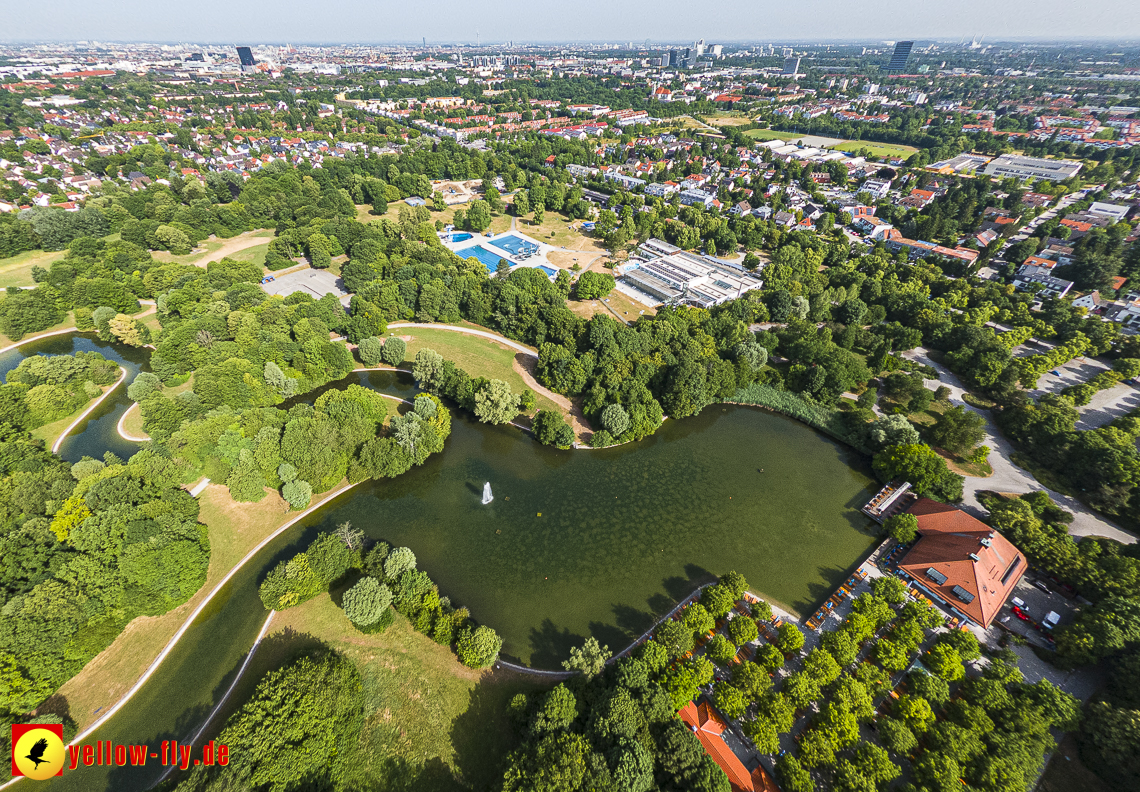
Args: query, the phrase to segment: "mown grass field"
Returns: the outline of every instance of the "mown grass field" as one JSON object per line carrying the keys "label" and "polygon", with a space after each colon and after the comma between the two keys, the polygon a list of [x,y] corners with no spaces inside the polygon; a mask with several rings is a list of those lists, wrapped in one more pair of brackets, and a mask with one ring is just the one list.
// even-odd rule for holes
{"label": "mown grass field", "polygon": [[[210,484],[201,495],[199,522],[208,526],[211,554],[206,583],[189,601],[161,616],[144,616],[133,619],[110,646],[88,663],[80,673],[62,685],[58,692],[68,701],[71,714],[81,730],[95,720],[97,710],[111,706],[123,696],[151,663],[189,615],[229,570],[259,542],[296,514],[287,510],[287,505],[276,491],[267,491],[266,497],[258,503],[234,503],[223,485]],[[318,505],[329,497],[330,493],[313,496],[312,506]]]}
{"label": "mown grass field", "polygon": [[804,136],[803,133],[794,133],[784,132],[768,129],[755,129],[744,131],[744,135],[758,141],[779,140],[790,141]]}
{"label": "mown grass field", "polygon": [[0,259],[0,288],[12,286],[22,287],[35,285],[32,276],[32,268],[36,265],[49,270],[53,262],[63,258],[67,251],[58,251],[48,252],[40,250],[22,252],[10,258]]}
{"label": "mown grass field", "polygon": [[[515,369],[516,356],[523,356],[520,352],[485,338],[446,330],[418,327],[393,328],[390,332],[403,337],[411,336],[406,355],[408,365],[420,349],[432,349],[464,370],[473,377],[482,377],[501,380],[509,384],[513,392],[519,393],[525,388],[533,389]],[[550,409],[563,412],[558,406],[541,394],[536,393],[538,409]]]}
{"label": "mown grass field", "polygon": [[916,153],[919,149],[908,146],[861,140],[849,140],[832,147],[837,150],[853,152],[863,149],[869,150],[874,156],[883,157],[899,157],[905,159]]}

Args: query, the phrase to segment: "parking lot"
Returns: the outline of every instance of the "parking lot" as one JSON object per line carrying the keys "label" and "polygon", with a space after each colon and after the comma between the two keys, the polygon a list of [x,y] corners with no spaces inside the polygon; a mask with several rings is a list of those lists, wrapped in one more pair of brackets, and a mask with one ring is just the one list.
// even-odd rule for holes
{"label": "parking lot", "polygon": [[326,294],[335,294],[343,303],[349,295],[340,277],[326,270],[308,268],[278,276],[270,276],[276,278],[271,282],[261,284],[263,289],[268,295],[276,295],[284,297],[299,291],[310,294],[314,299],[319,299]]}
{"label": "parking lot", "polygon": [[[1140,390],[1123,382],[1113,387],[1096,393],[1088,405],[1077,408],[1082,415],[1076,427],[1082,430],[1098,428],[1140,406]],[[1035,399],[1047,393],[1060,393],[1064,388],[1088,382],[1098,374],[1111,370],[1108,365],[1097,359],[1082,357],[1070,361],[1044,373],[1038,380],[1038,388],[1030,393]],[[1014,355],[1018,357],[1042,353],[1051,347],[1046,344],[1027,343],[1015,350]]]}

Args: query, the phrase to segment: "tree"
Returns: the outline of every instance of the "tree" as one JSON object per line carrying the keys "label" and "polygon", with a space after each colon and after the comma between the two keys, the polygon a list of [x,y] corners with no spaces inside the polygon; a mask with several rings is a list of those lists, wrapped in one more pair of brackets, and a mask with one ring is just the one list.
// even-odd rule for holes
{"label": "tree", "polygon": [[874,651],[876,660],[888,671],[895,672],[903,670],[909,664],[909,657],[904,647],[889,638],[882,638],[875,645]]}
{"label": "tree", "polygon": [[723,635],[717,634],[710,640],[706,646],[706,656],[716,663],[721,666],[727,666],[737,654],[737,647]]}
{"label": "tree", "polygon": [[491,214],[490,209],[486,201],[479,199],[475,199],[469,206],[466,217],[468,229],[478,232],[482,232],[491,224]]}
{"label": "tree", "polygon": [[907,695],[902,697],[895,703],[895,715],[914,732],[921,733],[926,731],[935,721],[935,715],[928,701],[916,696]]}
{"label": "tree", "polygon": [[789,622],[784,622],[777,630],[777,639],[775,644],[785,655],[797,652],[803,647],[805,640],[804,635],[797,626]]}
{"label": "tree", "polygon": [[744,616],[738,616],[730,621],[726,630],[734,644],[741,646],[755,641],[759,636],[757,625],[751,618]]}
{"label": "tree", "polygon": [[140,372],[128,387],[127,392],[128,398],[136,402],[140,402],[152,395],[161,392],[162,388],[161,380],[154,374],[149,372]]}
{"label": "tree", "polygon": [[[871,588],[874,595],[893,605],[901,605],[906,601],[907,593],[907,585],[897,577],[889,576],[880,576],[871,579]],[[890,523],[890,517],[887,522]]]}
{"label": "tree", "polygon": [[985,436],[985,420],[980,415],[961,406],[957,406],[945,411],[927,431],[927,439],[935,445],[960,456],[981,443]]}
{"label": "tree", "polygon": [[776,779],[785,792],[815,792],[815,786],[810,773],[792,754],[788,753],[779,757],[775,764]]}
{"label": "tree", "polygon": [[616,403],[607,405],[602,411],[600,417],[601,426],[612,435],[615,439],[620,437],[628,431],[630,426],[630,421],[628,413],[622,405]]}
{"label": "tree", "polygon": [[965,670],[960,656],[957,650],[945,643],[937,643],[929,649],[924,657],[923,662],[932,672],[947,682],[957,681],[965,675]]}
{"label": "tree", "polygon": [[496,661],[502,646],[502,639],[489,627],[482,625],[473,631],[468,627],[461,631],[456,647],[456,652],[460,661],[471,668],[486,668]]}
{"label": "tree", "polygon": [[344,758],[353,750],[362,721],[364,699],[359,674],[352,662],[335,652],[318,650],[264,675],[247,704],[228,718],[218,739],[233,750],[228,766],[197,766],[182,783],[192,789],[286,789],[311,788],[315,782],[325,789],[343,772]]}
{"label": "tree", "polygon": [[901,721],[895,718],[884,716],[879,718],[876,724],[880,739],[884,747],[891,752],[899,756],[906,756],[917,747],[917,740],[913,732]]}
{"label": "tree", "polygon": [[717,583],[704,589],[701,594],[700,603],[716,620],[728,614],[735,603],[736,599],[731,591],[724,585]]}
{"label": "tree", "polygon": [[312,487],[307,481],[296,479],[285,483],[282,489],[282,496],[289,504],[293,510],[303,510],[308,506],[311,500],[312,492]]}
{"label": "tree", "polygon": [[539,734],[567,729],[578,716],[578,704],[575,694],[564,684],[559,684],[546,695],[541,706],[536,710],[532,724],[532,730]]}
{"label": "tree", "polygon": [[518,399],[512,392],[508,384],[500,380],[492,379],[486,383],[475,392],[474,411],[477,418],[483,422],[498,424],[511,421],[518,413]]}
{"label": "tree", "polygon": [[389,588],[373,577],[363,577],[344,594],[342,604],[346,617],[357,627],[369,627],[379,622],[392,603],[392,594]]}
{"label": "tree", "polygon": [[533,420],[533,431],[536,439],[542,444],[565,449],[571,447],[575,441],[573,429],[568,425],[560,413],[552,410],[540,410]]}
{"label": "tree", "polygon": [[407,344],[402,338],[396,337],[390,337],[385,340],[381,354],[382,359],[391,366],[396,367],[400,366],[405,360]]}
{"label": "tree", "polygon": [[384,561],[384,577],[390,581],[398,579],[405,572],[416,568],[416,558],[413,551],[406,547],[399,547],[390,551]]}
{"label": "tree", "polygon": [[903,480],[910,482],[918,494],[945,502],[958,501],[962,498],[963,477],[949,472],[945,460],[925,444],[910,444],[891,446],[876,454],[873,459],[873,468],[882,481]]}
{"label": "tree", "polygon": [[888,518],[883,524],[885,532],[893,539],[901,544],[908,544],[914,541],[917,536],[918,520],[914,515],[907,513],[901,513]]}
{"label": "tree", "polygon": [[569,671],[577,671],[588,679],[592,679],[602,672],[607,661],[612,655],[607,646],[601,646],[595,637],[588,637],[582,647],[573,647],[570,651],[570,658],[562,663],[563,667]]}
{"label": "tree", "polygon": [[358,345],[357,351],[362,361],[367,367],[378,367],[383,361],[383,351],[385,344],[380,338],[374,337],[368,337],[361,340]]}
{"label": "tree", "polygon": [[351,522],[347,521],[338,525],[333,534],[350,550],[355,550],[359,549],[363,546],[364,532],[361,530],[353,528]]}
{"label": "tree", "polygon": [[691,651],[694,645],[694,636],[692,630],[682,624],[672,621],[667,621],[658,627],[655,633],[656,643],[662,647],[670,658],[678,658]]}
{"label": "tree", "polygon": [[714,693],[713,697],[716,707],[727,717],[734,720],[738,719],[744,714],[747,704],[740,690],[724,681],[717,681],[714,685]]}
{"label": "tree", "polygon": [[585,271],[578,279],[576,286],[576,295],[578,300],[594,300],[606,298],[616,286],[615,279],[612,275],[590,271]]}

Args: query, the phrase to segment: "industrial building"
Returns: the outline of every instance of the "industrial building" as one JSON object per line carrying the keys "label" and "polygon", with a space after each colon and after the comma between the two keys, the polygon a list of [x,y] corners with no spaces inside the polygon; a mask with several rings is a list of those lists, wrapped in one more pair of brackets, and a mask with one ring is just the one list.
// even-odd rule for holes
{"label": "industrial building", "polygon": [[1082,163],[1068,160],[1057,160],[1022,156],[1010,154],[1003,154],[992,161],[985,167],[984,174],[1003,178],[1012,176],[1023,180],[1028,178],[1043,179],[1051,181],[1062,181],[1076,176],[1082,167]]}
{"label": "industrial building", "polygon": [[738,297],[748,291],[762,288],[763,282],[757,274],[749,272],[736,265],[688,252],[658,239],[650,239],[639,250],[640,257],[622,275],[619,283],[653,299],[656,304],[684,304],[707,308]]}

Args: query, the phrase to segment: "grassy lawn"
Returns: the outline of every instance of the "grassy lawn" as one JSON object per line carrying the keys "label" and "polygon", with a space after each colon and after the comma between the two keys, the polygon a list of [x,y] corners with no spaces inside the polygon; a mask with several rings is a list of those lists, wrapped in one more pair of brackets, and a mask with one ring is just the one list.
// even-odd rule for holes
{"label": "grassy lawn", "polygon": [[[190,614],[227,572],[259,542],[296,514],[286,511],[286,504],[276,492],[270,492],[261,502],[238,504],[231,500],[224,485],[210,484],[200,497],[200,522],[208,525],[211,554],[206,583],[189,601],[163,615],[138,617],[131,621],[110,646],[88,663],[80,673],[62,685],[58,692],[68,700],[72,716],[81,730],[95,720],[94,710],[112,705],[120,699],[142,674]],[[313,506],[327,499],[330,493],[339,489],[339,485],[329,493],[313,496]]]}
{"label": "grassy lawn", "polygon": [[598,313],[603,313],[612,317],[623,319],[631,323],[635,322],[643,311],[646,316],[651,316],[656,313],[656,309],[645,305],[634,300],[615,289],[606,299],[609,303],[603,304],[600,300],[578,301],[572,300],[568,301],[568,307],[576,314],[588,318]]}
{"label": "grassy lawn", "polygon": [[518,218],[516,227],[517,231],[547,244],[574,251],[605,252],[597,239],[582,233],[580,226],[570,229],[572,221],[560,214],[548,210],[544,215],[543,224],[533,226],[533,213]]}
{"label": "grassy lawn", "polygon": [[711,114],[702,116],[699,119],[710,125],[719,127],[728,126],[737,126],[746,125],[752,123],[752,119],[746,114],[734,111],[722,111]]}
{"label": "grassy lawn", "polygon": [[[515,369],[516,356],[522,357],[522,353],[488,339],[447,330],[415,327],[396,328],[391,331],[405,338],[408,344],[407,359],[411,360],[419,350],[425,348],[432,349],[464,370],[473,377],[483,377],[505,381],[515,393],[531,387]],[[561,411],[559,407],[541,394],[536,393],[538,409],[551,409]]]}
{"label": "grassy lawn", "polygon": [[850,152],[854,152],[860,149],[868,149],[874,156],[886,158],[895,157],[907,158],[919,149],[908,146],[859,140],[849,140],[835,146],[833,149]]}
{"label": "grassy lawn", "polygon": [[234,260],[242,262],[251,262],[260,267],[264,267],[265,260],[269,245],[269,241],[231,254],[229,257]]}
{"label": "grassy lawn", "polygon": [[[382,215],[373,214],[370,205],[357,205],[357,221],[366,224],[384,218],[394,222],[398,221],[399,207],[407,205],[402,201],[389,203],[387,212]],[[433,211],[428,206],[432,223],[439,220],[445,225],[452,224],[457,210],[467,210],[468,204],[458,204],[450,206],[439,212]],[[491,225],[487,230],[494,233],[501,233],[510,229],[511,217],[504,213],[493,215]]]}
{"label": "grassy lawn", "polygon": [[48,252],[40,250],[26,251],[9,258],[0,259],[0,287],[17,286],[35,286],[31,273],[34,266],[39,266],[49,270],[52,263],[63,258],[67,251],[60,251]]}
{"label": "grassy lawn", "polygon": [[149,436],[144,432],[141,411],[137,403],[129,408],[123,420],[122,427],[125,433],[133,437],[145,437]]}
{"label": "grassy lawn", "polygon": [[[274,235],[274,230],[263,229],[244,233],[227,239],[211,238],[204,241],[191,254],[176,256],[167,251],[152,251],[152,255],[156,261],[164,263],[178,263],[202,266],[211,261],[216,261],[228,256],[234,259],[236,254],[252,247],[262,245],[258,240],[264,240],[265,250]],[[263,253],[260,262],[264,261]]]}
{"label": "grassy lawn", "polygon": [[550,682],[505,671],[477,671],[458,664],[452,651],[415,632],[401,615],[382,635],[365,635],[355,630],[327,593],[276,615],[267,640],[267,650],[256,655],[249,672],[263,672],[289,659],[296,651],[321,644],[337,650],[354,662],[361,674],[366,704],[360,742],[350,759],[346,787],[373,790],[453,790],[493,788],[501,778],[504,758],[516,742],[507,718],[507,704],[514,695],[550,688]]}
{"label": "grassy lawn", "polygon": [[1109,792],[1112,788],[1109,784],[1101,779],[1082,763],[1074,736],[1068,733],[1060,743],[1045,771],[1037,788],[1038,792],[1072,792],[1079,789],[1085,792]]}
{"label": "grassy lawn", "polygon": [[744,135],[758,141],[779,140],[790,141],[804,136],[803,133],[794,133],[784,132],[768,129],[754,129],[743,132]]}

